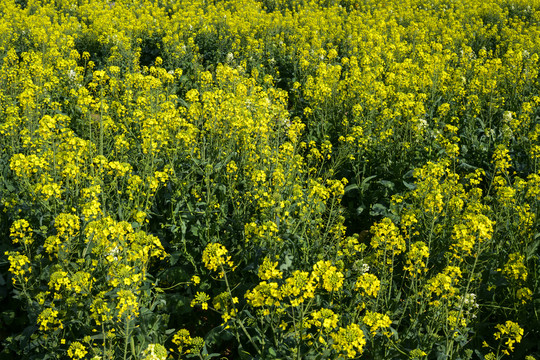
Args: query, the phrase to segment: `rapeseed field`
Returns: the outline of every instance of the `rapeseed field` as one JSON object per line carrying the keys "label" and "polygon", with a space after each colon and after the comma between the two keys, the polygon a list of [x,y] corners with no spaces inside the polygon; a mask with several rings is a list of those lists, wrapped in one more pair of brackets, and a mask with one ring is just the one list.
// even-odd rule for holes
{"label": "rapeseed field", "polygon": [[5,0],[0,3],[0,350],[0,359],[150,360],[181,359],[540,359],[540,79],[540,0]]}

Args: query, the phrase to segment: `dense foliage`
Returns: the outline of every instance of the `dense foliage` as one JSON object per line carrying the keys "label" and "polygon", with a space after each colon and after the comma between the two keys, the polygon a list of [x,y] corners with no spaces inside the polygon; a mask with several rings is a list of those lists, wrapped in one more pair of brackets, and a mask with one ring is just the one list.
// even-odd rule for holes
{"label": "dense foliage", "polygon": [[0,4],[0,324],[1,358],[42,359],[293,359],[540,359],[539,211],[540,197],[540,1],[536,0],[110,0],[4,0]]}

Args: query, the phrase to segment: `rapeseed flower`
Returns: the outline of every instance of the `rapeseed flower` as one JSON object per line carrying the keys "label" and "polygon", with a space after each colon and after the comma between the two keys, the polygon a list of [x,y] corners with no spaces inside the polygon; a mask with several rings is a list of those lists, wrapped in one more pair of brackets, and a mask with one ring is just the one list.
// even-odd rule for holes
{"label": "rapeseed flower", "polygon": [[510,352],[514,351],[514,344],[521,342],[524,332],[524,330],[517,323],[510,321],[506,321],[505,324],[499,324],[495,326],[498,331],[494,333],[494,338],[501,341],[505,340],[504,344],[507,348],[501,351],[506,355],[510,355]]}
{"label": "rapeseed flower", "polygon": [[191,307],[193,307],[197,305],[201,306],[203,310],[207,310],[208,308],[208,301],[212,300],[211,299],[209,295],[204,292],[197,292],[194,298],[191,302]]}
{"label": "rapeseed flower", "polygon": [[192,351],[188,348],[191,346],[193,339],[190,335],[189,331],[185,329],[181,329],[177,331],[173,337],[172,341],[174,344],[178,346],[178,351],[181,355],[182,354],[190,353]]}
{"label": "rapeseed flower", "polygon": [[357,280],[355,285],[355,289],[360,291],[362,295],[367,296],[373,297],[377,297],[381,286],[380,280],[373,274],[367,273],[363,273],[365,274],[360,275]]}
{"label": "rapeseed flower", "polygon": [[167,351],[163,345],[159,344],[149,344],[145,350],[144,350],[142,355],[144,360],[165,360],[167,357]]}
{"label": "rapeseed flower", "polygon": [[363,321],[366,325],[370,327],[370,331],[372,335],[375,335],[379,329],[385,329],[389,327],[392,323],[388,315],[375,312],[372,312],[368,310],[364,316]]}
{"label": "rapeseed flower", "polygon": [[10,229],[10,236],[14,244],[21,243],[28,247],[30,245],[34,242],[32,237],[33,231],[26,219],[15,220]]}
{"label": "rapeseed flower", "polygon": [[397,226],[388,218],[384,218],[382,221],[374,225],[371,229],[373,236],[371,241],[371,245],[377,252],[378,256],[386,256],[386,260],[388,264],[391,264],[391,258],[405,251],[405,241],[401,235]]}
{"label": "rapeseed flower", "polygon": [[85,346],[79,342],[72,342],[67,352],[68,356],[72,359],[76,360],[83,359],[86,355],[88,352]]}
{"label": "rapeseed flower", "polygon": [[524,261],[525,257],[518,253],[513,253],[509,255],[509,258],[503,269],[498,269],[498,271],[502,271],[506,278],[510,281],[526,281],[528,274],[528,270],[526,266]]}
{"label": "rapeseed flower", "polygon": [[118,291],[118,296],[116,309],[118,310],[117,321],[119,322],[125,319],[128,320],[134,319],[138,317],[140,305],[137,298],[136,294],[129,290],[125,290],[123,289]]}
{"label": "rapeseed flower", "polygon": [[311,318],[310,323],[317,328],[325,332],[333,331],[338,325],[339,319],[339,315],[335,313],[330,309],[322,308],[319,310],[311,313]]}
{"label": "rapeseed flower", "polygon": [[406,258],[407,258],[405,267],[404,265],[404,270],[408,272],[412,277],[417,277],[423,273],[427,272],[426,262],[429,257],[429,249],[426,243],[422,241],[419,241],[411,244],[410,249],[407,253]]}
{"label": "rapeseed flower", "polygon": [[59,311],[51,308],[45,308],[38,316],[37,321],[40,331],[53,331],[57,329],[63,329],[63,325],[61,321],[58,317]]}
{"label": "rapeseed flower", "polygon": [[16,278],[23,279],[27,282],[27,275],[31,273],[32,269],[30,265],[31,263],[29,259],[26,255],[21,254],[18,252],[10,252],[6,251],[4,255],[8,256],[8,260],[10,264],[9,270],[8,270],[11,274],[15,276],[13,279],[13,283],[15,284]]}
{"label": "rapeseed flower", "polygon": [[269,257],[265,257],[263,261],[263,264],[259,266],[258,274],[260,279],[263,280],[281,279],[283,275],[281,271],[275,268],[279,265],[277,261],[273,262]]}
{"label": "rapeseed flower", "polygon": [[220,277],[224,277],[223,266],[228,265],[232,270],[234,265],[231,259],[231,256],[227,255],[228,251],[224,246],[218,243],[209,243],[203,252],[203,263],[207,269],[215,271],[219,271]]}
{"label": "rapeseed flower", "polygon": [[330,334],[334,342],[332,346],[338,353],[342,354],[348,358],[355,358],[362,353],[366,344],[366,340],[363,332],[358,325],[353,323],[344,328],[341,327],[337,332]]}

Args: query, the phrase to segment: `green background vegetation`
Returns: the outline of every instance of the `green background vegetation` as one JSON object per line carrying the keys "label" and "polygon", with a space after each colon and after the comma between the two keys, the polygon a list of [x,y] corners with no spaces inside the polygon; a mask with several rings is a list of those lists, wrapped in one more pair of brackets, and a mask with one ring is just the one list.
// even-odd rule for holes
{"label": "green background vegetation", "polygon": [[453,0],[335,1],[221,1],[195,0],[117,1],[7,0],[0,5],[0,319],[1,358],[48,359],[59,358],[134,359],[199,357],[282,359],[370,358],[489,359],[540,357],[539,223],[540,179],[540,98],[539,94],[540,2],[516,0],[468,1]]}

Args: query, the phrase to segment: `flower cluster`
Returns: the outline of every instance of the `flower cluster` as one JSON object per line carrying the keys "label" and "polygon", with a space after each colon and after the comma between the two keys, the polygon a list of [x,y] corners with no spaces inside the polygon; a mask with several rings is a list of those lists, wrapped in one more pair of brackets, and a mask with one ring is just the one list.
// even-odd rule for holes
{"label": "flower cluster", "polygon": [[218,243],[210,243],[204,250],[202,259],[204,264],[207,269],[220,272],[221,278],[224,274],[223,266],[227,265],[228,267],[233,268],[233,263],[231,260],[231,256],[227,255],[228,251],[224,246]]}

